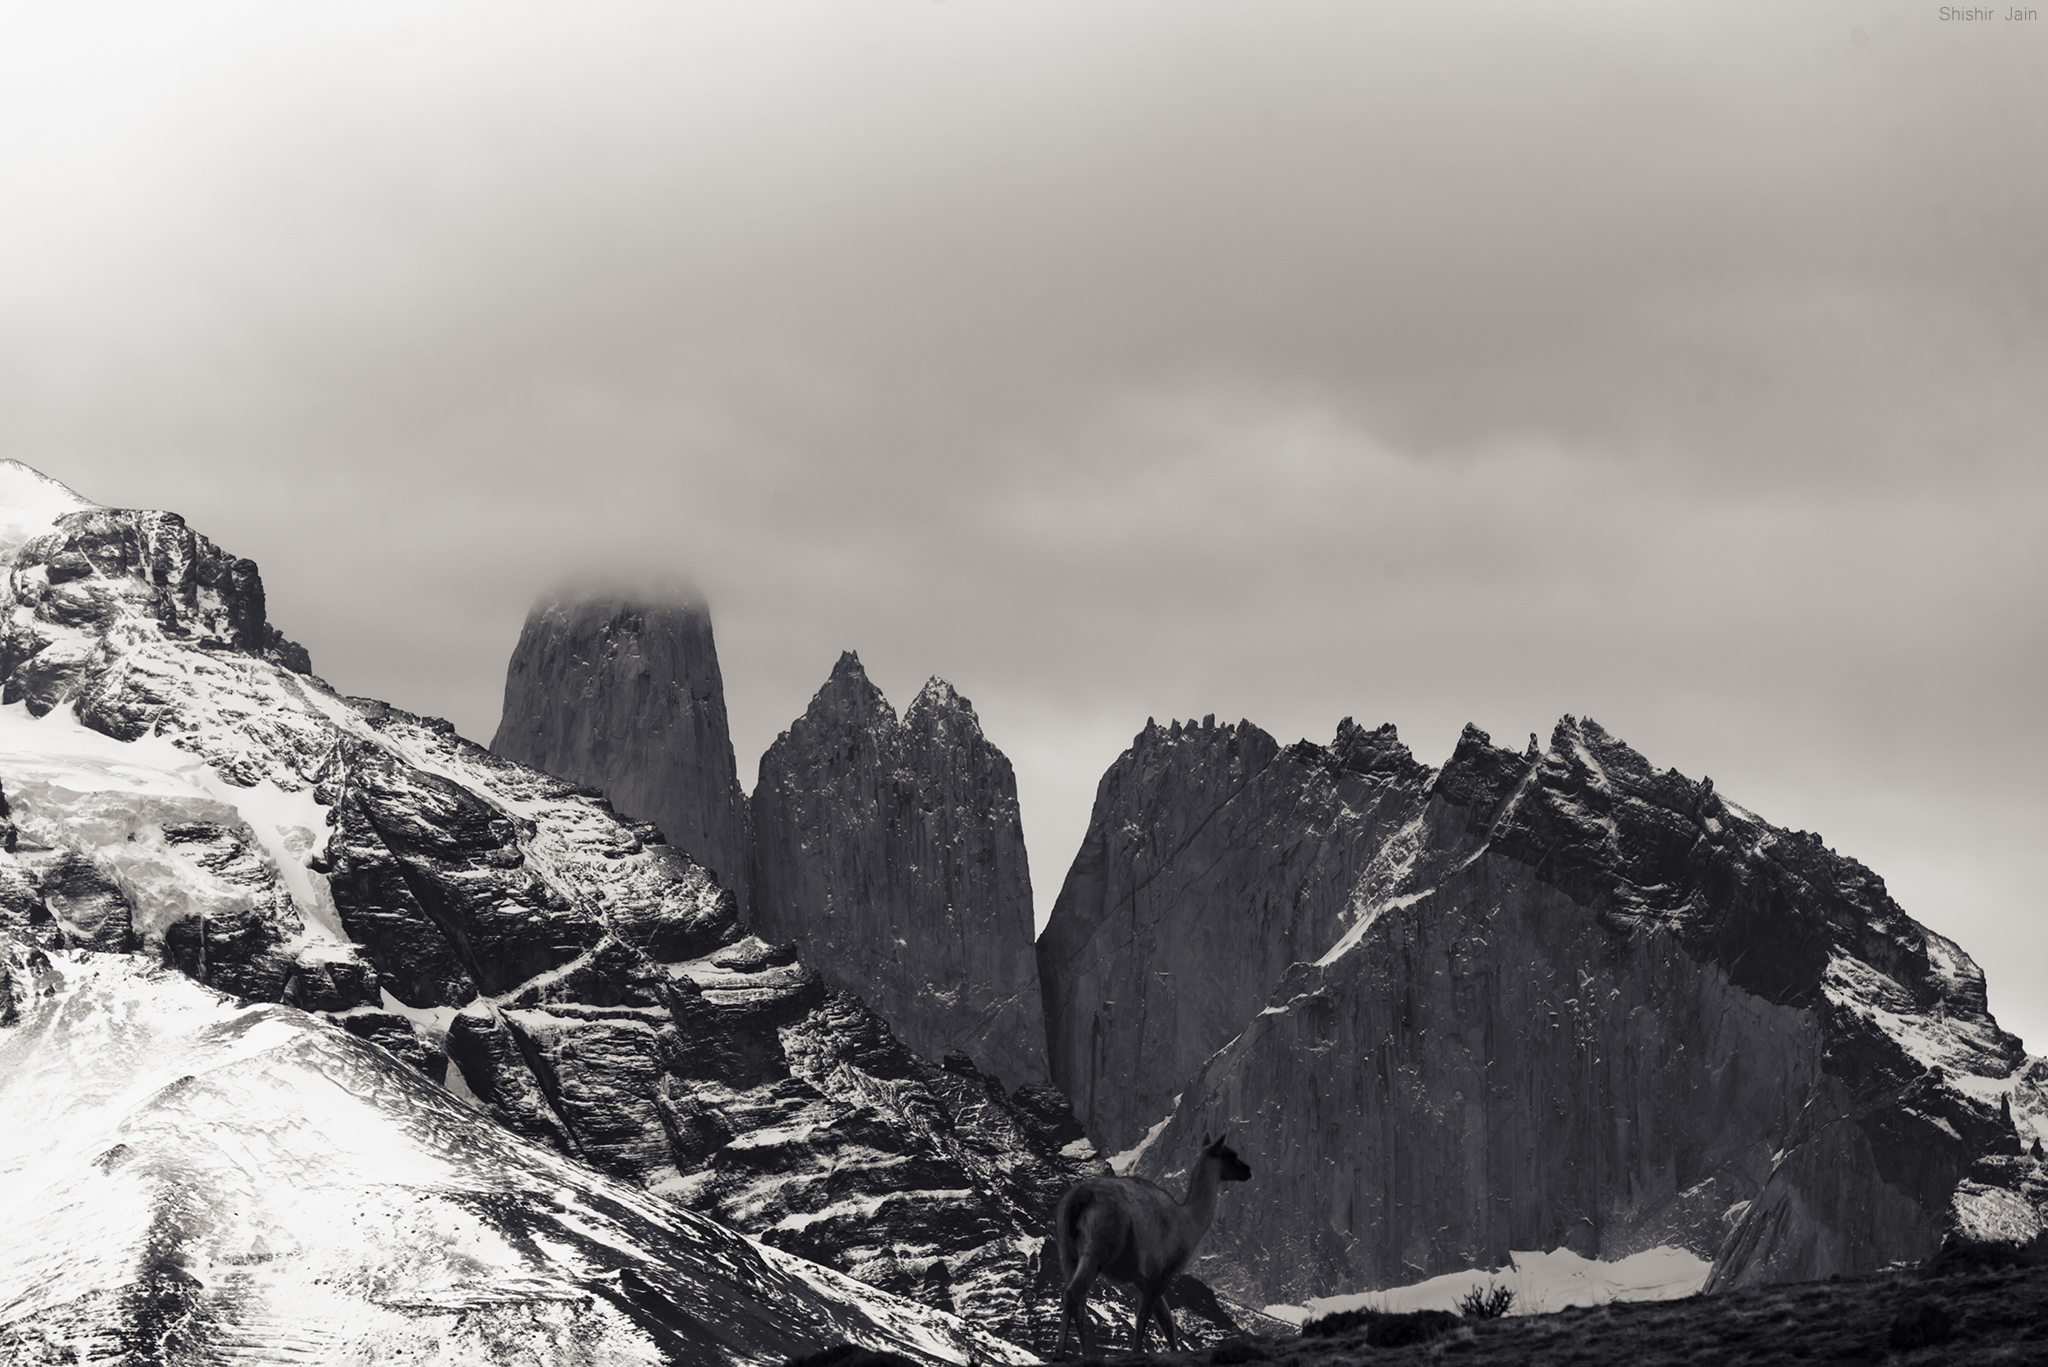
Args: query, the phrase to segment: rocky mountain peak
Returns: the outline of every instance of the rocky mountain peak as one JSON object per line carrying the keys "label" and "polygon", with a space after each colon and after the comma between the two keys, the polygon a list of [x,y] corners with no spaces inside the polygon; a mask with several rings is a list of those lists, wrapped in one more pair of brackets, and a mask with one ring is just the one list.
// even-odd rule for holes
{"label": "rocky mountain peak", "polygon": [[859,995],[903,1030],[907,1042],[930,1060],[961,1051],[1011,1086],[1046,1079],[1029,881],[1013,772],[1006,757],[985,736],[970,703],[942,679],[929,680],[901,721],[850,651],[843,654],[805,712],[763,755],[752,807],[755,836],[753,928],[766,939],[795,939],[834,986]]}
{"label": "rocky mountain peak", "polygon": [[701,596],[684,584],[567,586],[535,602],[508,663],[504,708],[492,748],[498,754],[601,790],[621,813],[653,823],[666,839],[711,871],[743,907],[749,895],[750,843],[747,808],[734,759],[710,612]]}
{"label": "rocky mountain peak", "polygon": [[[17,1240],[13,1285],[40,1287],[29,1317],[63,1341],[154,1342],[167,1310],[217,1343],[276,1351],[260,1334],[359,1332],[389,1309],[307,1287],[345,1280],[308,1241],[361,1258],[364,1175],[335,1167],[333,1222],[311,1217],[300,1199],[328,1169],[318,1122],[341,1117],[334,1086],[380,1114],[342,1117],[347,1155],[408,1164],[401,1132],[433,1150],[434,1192],[405,1191],[370,1267],[413,1298],[397,1316],[471,1315],[483,1284],[464,1242],[507,1279],[481,1311],[594,1325],[622,1301],[674,1331],[663,1346],[606,1340],[629,1356],[772,1360],[839,1336],[964,1357],[969,1343],[940,1318],[866,1294],[849,1272],[1025,1340],[1050,1321],[1031,1263],[1053,1199],[1095,1161],[1049,1088],[1010,1096],[971,1063],[928,1064],[786,950],[744,937],[733,895],[647,823],[627,821],[591,789],[475,746],[441,721],[335,691],[282,665],[272,639],[251,640],[253,585],[237,563],[165,515],[58,509],[30,542],[0,596],[15,656],[9,687],[58,683],[40,710],[0,708],[6,769],[0,856],[0,1082],[174,1102],[126,1147],[83,1143],[119,1116],[49,1138],[49,1097],[28,1096],[0,1144],[0,1168],[62,1175],[60,1185],[29,1184],[74,1214],[108,1200],[238,1212],[232,1221],[72,1223],[86,1245]],[[912,793],[892,856],[949,895],[937,906],[969,927],[980,878],[1023,914],[1016,942],[1029,960],[1029,899],[1020,846],[969,839],[975,817],[1014,834],[1014,793],[991,771],[956,791],[957,767]],[[532,662],[581,657],[629,694],[679,639],[658,611],[539,612]],[[173,1267],[189,1254],[233,1278],[224,1296],[178,1272],[112,1296],[95,1268]],[[56,1046],[49,1065],[5,1066],[50,1038],[51,1021],[119,1033],[122,1048]],[[169,1040],[142,1032],[179,983],[186,975],[198,1031]],[[655,1191],[839,1271],[748,1247],[635,1186]],[[270,1088],[253,1057],[289,1037],[306,1087]],[[261,1112],[262,1155],[216,1151],[252,1103]],[[107,1185],[100,1162],[131,1150],[144,1186]],[[1038,1020],[986,1012],[1002,1039],[1043,1039]],[[383,1258],[430,1248],[425,1292]],[[111,1063],[158,1080],[103,1087],[91,1070]],[[49,998],[50,968],[84,990],[72,1005]],[[966,965],[934,980],[949,992],[983,981]],[[287,1113],[298,1096],[317,1102],[310,1127]],[[708,673],[669,693],[719,693]],[[982,1339],[977,1360],[1025,1356]],[[577,1205],[570,1227],[553,1221],[562,1192]],[[590,632],[565,646],[550,623]]]}
{"label": "rocky mountain peak", "polygon": [[990,775],[999,790],[1009,795],[1007,800],[1014,803],[1014,778],[1007,758],[987,741],[973,704],[945,681],[933,675],[905,711],[902,729],[907,754],[919,753],[934,770],[963,764],[976,773]]}
{"label": "rocky mountain peak", "polygon": [[890,734],[898,724],[897,714],[878,686],[870,680],[856,652],[848,650],[841,653],[824,683],[814,695],[804,714],[790,729],[807,728],[820,733],[850,728]]}
{"label": "rocky mountain peak", "polygon": [[42,716],[61,702],[76,699],[87,724],[125,739],[149,729],[162,709],[160,693],[122,688],[120,706],[112,705],[106,672],[120,651],[116,641],[138,636],[169,645],[190,643],[209,650],[243,652],[301,674],[311,673],[308,653],[268,623],[262,581],[254,561],[232,556],[191,530],[177,513],[87,507],[62,512],[63,495],[26,479],[19,468],[10,483],[27,489],[32,504],[0,519],[35,532],[16,548],[5,580],[13,608],[0,632],[0,700],[26,702],[31,714]]}
{"label": "rocky mountain peak", "polygon": [[1463,729],[1450,757],[1436,774],[1431,795],[1454,807],[1474,809],[1473,822],[1480,822],[1494,810],[1536,762],[1530,755],[1494,746],[1488,733],[1469,722]]}
{"label": "rocky mountain peak", "polygon": [[26,541],[51,529],[57,515],[98,506],[60,482],[17,460],[0,460],[0,565],[9,564]]}
{"label": "rocky mountain peak", "polygon": [[905,712],[904,720],[907,727],[935,724],[919,721],[925,717],[934,718],[937,725],[955,721],[967,723],[978,734],[980,729],[979,721],[971,702],[960,694],[950,683],[934,675],[928,679]]}
{"label": "rocky mountain peak", "polygon": [[1148,723],[1101,779],[1086,836],[1037,945],[1054,1081],[1068,1092],[1092,1136],[1113,1150],[1128,1148],[1171,1111],[1182,1083],[1259,1012],[1272,985],[1295,962],[1313,958],[1336,939],[1352,914],[1354,890],[1381,846],[1422,808],[1429,770],[1414,763],[1388,727],[1372,733],[1341,727],[1332,748],[1305,742],[1283,749],[1271,735],[1247,721],[1220,726],[1207,716],[1198,722]]}

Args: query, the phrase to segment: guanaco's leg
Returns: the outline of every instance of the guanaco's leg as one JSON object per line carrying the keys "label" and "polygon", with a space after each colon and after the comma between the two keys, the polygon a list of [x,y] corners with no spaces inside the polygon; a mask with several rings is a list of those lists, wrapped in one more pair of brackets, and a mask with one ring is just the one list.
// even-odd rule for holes
{"label": "guanaco's leg", "polygon": [[1142,1353],[1145,1331],[1154,1314],[1155,1308],[1160,1305],[1158,1293],[1140,1290],[1137,1312],[1133,1324],[1131,1351],[1135,1354]]}
{"label": "guanaco's leg", "polygon": [[1087,1315],[1087,1297],[1099,1270],[1100,1261],[1093,1252],[1084,1252],[1080,1257],[1062,1298],[1062,1328],[1057,1352],[1064,1354],[1069,1323],[1074,1326],[1080,1339],[1085,1358],[1094,1359],[1098,1356],[1093,1326]]}
{"label": "guanaco's leg", "polygon": [[1163,1292],[1156,1302],[1154,1308],[1154,1315],[1163,1333],[1169,1351],[1178,1352],[1182,1350],[1176,1326],[1170,1314]]}

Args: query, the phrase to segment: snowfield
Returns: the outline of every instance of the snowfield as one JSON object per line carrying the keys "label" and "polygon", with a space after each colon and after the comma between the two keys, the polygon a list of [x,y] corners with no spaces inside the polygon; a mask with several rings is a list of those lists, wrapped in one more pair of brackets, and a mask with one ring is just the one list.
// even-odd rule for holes
{"label": "snowfield", "polygon": [[0,1180],[14,1228],[35,1233],[0,1243],[0,1356],[17,1363],[68,1361],[119,1345],[161,1344],[169,1361],[494,1364],[508,1361],[654,1363],[675,1359],[765,1364],[846,1339],[938,1361],[1034,1362],[1034,1357],[944,1315],[752,1241],[509,1133],[376,1048],[288,1006],[244,1005],[133,956],[67,951],[38,961],[16,949],[12,970],[34,993],[18,1024],[0,1032]]}
{"label": "snowfield", "polygon": [[1385,1312],[1408,1312],[1428,1309],[1453,1311],[1472,1290],[1486,1291],[1496,1285],[1509,1287],[1516,1293],[1510,1315],[1551,1313],[1569,1307],[1598,1305],[1616,1301],[1679,1299],[1700,1292],[1711,1269],[1711,1261],[1683,1249],[1663,1246],[1612,1261],[1589,1260],[1562,1248],[1551,1252],[1514,1252],[1507,1266],[1497,1270],[1476,1269],[1447,1274],[1402,1287],[1311,1299],[1303,1305],[1266,1306],[1266,1314],[1297,1324],[1341,1311],[1363,1309]]}

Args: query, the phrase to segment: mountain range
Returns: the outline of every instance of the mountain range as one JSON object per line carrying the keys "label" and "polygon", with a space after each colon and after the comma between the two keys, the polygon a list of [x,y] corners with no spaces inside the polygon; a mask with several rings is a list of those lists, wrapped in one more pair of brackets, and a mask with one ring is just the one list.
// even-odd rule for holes
{"label": "mountain range", "polygon": [[1058,1194],[1106,1162],[1172,1185],[1204,1134],[1228,1130],[1256,1179],[1229,1199],[1175,1299],[1199,1343],[1271,1324],[1250,1307],[1416,1281],[1538,1249],[1601,1259],[1682,1249],[1711,1289],[1868,1271],[1962,1242],[2039,1242],[2048,1068],[1995,1025],[1969,955],[1905,914],[1870,870],[1643,757],[1585,718],[1514,751],[1469,727],[1443,766],[1418,764],[1389,725],[1284,747],[1249,721],[1148,723],[1110,768],[1044,934],[1035,937],[1015,778],[966,698],[934,678],[900,718],[848,652],[741,791],[707,608],[676,592],[562,592],[537,604],[509,661],[504,718],[489,750],[437,720],[332,690],[270,619],[259,572],[167,513],[101,508],[18,463],[0,463],[0,1098],[0,1174],[58,1234],[12,1247],[0,1278],[0,1342],[20,1361],[57,1361],[83,1344],[153,1345],[141,1360],[398,1360],[429,1340],[456,1362],[518,1349],[544,1360],[769,1361],[845,1339],[938,1360],[1027,1360],[1056,1334],[1057,1275],[1043,1239]]}

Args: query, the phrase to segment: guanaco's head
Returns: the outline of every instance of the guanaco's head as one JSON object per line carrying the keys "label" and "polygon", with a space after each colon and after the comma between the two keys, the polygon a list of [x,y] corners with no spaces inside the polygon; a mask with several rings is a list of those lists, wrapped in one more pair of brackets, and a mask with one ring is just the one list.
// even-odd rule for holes
{"label": "guanaco's head", "polygon": [[1227,1136],[1221,1134],[1212,1140],[1205,1137],[1202,1153],[1204,1159],[1215,1158],[1220,1166],[1220,1181],[1248,1181],[1252,1175],[1251,1170],[1227,1144]]}

